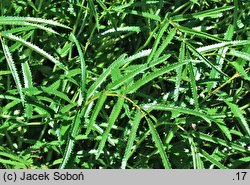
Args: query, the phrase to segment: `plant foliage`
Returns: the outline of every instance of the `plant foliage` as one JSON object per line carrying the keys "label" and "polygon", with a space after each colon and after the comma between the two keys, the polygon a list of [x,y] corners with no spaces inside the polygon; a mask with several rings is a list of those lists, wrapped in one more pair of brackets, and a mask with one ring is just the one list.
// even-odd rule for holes
{"label": "plant foliage", "polygon": [[250,118],[250,78],[249,74],[250,64],[250,2],[233,0],[223,1],[191,0],[171,1],[143,1],[127,0],[119,1],[67,0],[47,1],[1,0],[0,5],[0,48],[0,168],[109,168],[136,169],[140,168],[191,169],[211,169],[250,168],[250,130],[249,126]]}

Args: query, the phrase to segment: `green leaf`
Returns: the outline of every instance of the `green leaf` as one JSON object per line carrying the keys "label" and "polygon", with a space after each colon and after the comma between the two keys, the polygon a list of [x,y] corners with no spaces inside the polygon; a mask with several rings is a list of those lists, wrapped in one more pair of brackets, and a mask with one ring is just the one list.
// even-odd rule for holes
{"label": "green leaf", "polygon": [[137,26],[124,26],[126,27],[121,27],[114,29],[114,28],[107,30],[106,31],[101,33],[102,36],[113,33],[122,32],[134,32],[139,33],[141,30],[141,28]]}
{"label": "green leaf", "polygon": [[16,168],[21,168],[22,169],[23,168],[24,169],[28,167],[23,164],[23,163],[11,160],[8,160],[0,158],[0,163],[4,164],[2,165],[7,165],[5,164],[10,165],[11,165],[15,167]]}
{"label": "green leaf", "polygon": [[77,52],[78,50],[81,66],[81,92],[83,93],[81,93],[83,96],[83,98],[85,93],[86,75],[86,69],[85,64],[84,55],[81,48],[80,44],[74,35],[73,36],[72,32],[70,36],[75,43],[77,48]]}
{"label": "green leaf", "polygon": [[125,10],[113,9],[118,12],[131,14],[139,16],[146,18],[153,19],[151,20],[161,21],[161,17],[157,15],[150,13],[146,12],[142,12],[134,10]]}
{"label": "green leaf", "polygon": [[163,164],[166,170],[167,169],[171,169],[171,165],[169,161],[168,157],[164,149],[164,147],[161,139],[154,125],[150,119],[148,118],[146,118],[147,121],[149,126],[152,137],[158,150],[162,160]]}
{"label": "green leaf", "polygon": [[123,61],[126,55],[124,55],[126,54],[122,55],[115,61],[106,69],[104,69],[104,71],[98,78],[89,88],[87,92],[87,99],[89,99],[95,92],[98,87],[100,87],[103,82],[104,82],[108,75],[110,75],[111,72],[113,68],[116,68],[120,66],[122,61]]}
{"label": "green leaf", "polygon": [[[219,69],[222,69],[224,61],[225,56],[228,49],[228,47],[223,47],[219,49],[217,57],[216,56],[216,61]],[[224,37],[225,40],[231,40],[233,36],[234,27],[231,25],[229,25]],[[210,73],[210,78],[213,79],[219,78],[220,76],[216,71],[215,69],[212,69]],[[211,83],[207,85],[207,91],[209,92],[213,89],[211,88],[215,88],[217,84],[217,82],[213,82],[215,83]],[[199,51],[199,48],[196,50]]]}
{"label": "green leaf", "polygon": [[179,15],[172,17],[173,22],[174,21],[183,21],[191,19],[200,19],[208,17],[217,18],[222,16],[221,12],[230,10],[234,8],[233,6],[226,6],[224,7],[218,7],[213,9],[202,11],[196,12],[198,13],[188,14]]}
{"label": "green leaf", "polygon": [[125,92],[128,93],[134,93],[137,89],[156,78],[164,74],[181,66],[185,64],[185,62],[177,62],[179,63],[172,64],[162,68],[162,69],[157,70],[153,72],[148,75],[137,81],[133,84],[127,88]]}
{"label": "green leaf", "polygon": [[125,75],[124,75],[107,86],[108,89],[115,89],[127,82],[133,78],[137,75],[144,72],[146,70],[152,68],[152,67],[161,63],[167,60],[170,56],[171,55],[164,55],[164,56],[147,65],[148,64],[144,64],[140,67],[134,71],[131,72]]}
{"label": "green leaf", "polygon": [[103,135],[97,150],[96,159],[98,159],[100,155],[103,151],[103,149],[104,147],[110,132],[112,127],[117,119],[121,111],[124,101],[124,99],[120,97],[119,97],[117,102],[113,108],[111,113],[109,117],[108,126],[105,131]]}
{"label": "green leaf", "polygon": [[0,16],[0,24],[3,24],[7,22],[17,23],[18,25],[18,22],[26,22],[39,23],[46,24],[54,26],[57,26],[69,29],[72,29],[67,26],[52,20],[42,19],[42,18],[26,17],[21,17],[5,16]]}
{"label": "green leaf", "polygon": [[58,97],[67,101],[67,102],[71,103],[71,101],[68,96],[64,93],[57,90],[53,88],[47,87],[41,87],[42,91],[46,93],[54,95]]}
{"label": "green leaf", "polygon": [[11,71],[7,70],[3,71],[0,71],[0,77],[2,75],[6,75],[11,74]]}
{"label": "green leaf", "polygon": [[127,145],[125,151],[124,156],[122,160],[121,169],[125,169],[127,164],[127,162],[130,156],[131,156],[131,152],[135,138],[136,138],[136,133],[138,129],[141,118],[141,113],[138,109],[135,114],[134,118],[131,122],[132,127],[131,130],[127,143]]}
{"label": "green leaf", "polygon": [[187,43],[188,47],[190,50],[191,51],[192,51],[194,55],[198,56],[202,61],[210,67],[214,69],[219,73],[226,77],[228,77],[228,75],[227,75],[223,72],[216,66],[202,55],[202,54],[195,49],[191,44]]}
{"label": "green leaf", "polygon": [[246,119],[243,114],[241,109],[239,108],[237,104],[233,103],[231,99],[232,99],[232,98],[221,95],[220,96],[230,108],[235,117],[238,121],[243,130],[244,130],[246,135],[250,136],[250,129]]}
{"label": "green leaf", "polygon": [[228,127],[222,119],[216,119],[216,123],[217,125],[223,133],[229,140],[230,141],[232,141],[232,137],[230,131]]}
{"label": "green leaf", "polygon": [[124,59],[124,60],[121,65],[121,66],[124,65],[123,68],[124,68],[131,63],[131,62],[143,57],[145,57],[149,55],[150,55],[150,54],[152,50],[150,49],[146,50],[142,50],[142,51],[135,54]]}
{"label": "green leaf", "polygon": [[194,29],[189,28],[178,25],[175,26],[181,31],[188,34],[192,34],[198,36],[202,38],[214,40],[220,42],[224,40],[220,38],[210,34],[203,32],[194,30]]}
{"label": "green leaf", "polygon": [[35,45],[21,38],[8,33],[6,34],[2,32],[1,34],[5,37],[12,40],[17,41],[28,47],[33,50],[40,54],[54,63],[59,67],[64,70],[67,71],[68,71],[68,68],[63,64],[56,59],[48,53],[42,49]]}
{"label": "green leaf", "polygon": [[[183,66],[181,66],[177,68],[176,71],[177,73],[175,85],[174,97],[174,101],[177,102],[179,97],[180,90],[180,86],[182,78],[182,72]],[[180,62],[184,62],[185,56],[185,42],[182,42],[181,45],[179,52],[178,62],[179,61]]]}
{"label": "green leaf", "polygon": [[176,33],[176,28],[175,28],[171,30],[168,35],[164,40],[160,47],[158,48],[153,57],[155,61],[156,60],[158,59],[158,58],[168,45],[172,40],[174,37]]}
{"label": "green leaf", "polygon": [[71,154],[73,150],[75,142],[75,139],[79,131],[81,123],[81,118],[84,113],[85,113],[85,109],[84,108],[82,109],[78,109],[77,113],[73,121],[69,135],[69,136],[64,153],[62,163],[61,163],[59,168],[62,169],[64,169],[66,166],[71,156]]}
{"label": "green leaf", "polygon": [[22,85],[17,71],[16,66],[12,58],[12,56],[9,50],[9,47],[6,45],[5,40],[6,39],[1,39],[2,46],[3,50],[5,56],[9,67],[12,75],[14,79],[16,86],[20,96],[21,101],[24,107],[25,103],[24,96],[22,89]]}
{"label": "green leaf", "polygon": [[30,166],[30,161],[27,160],[21,156],[17,156],[16,154],[12,153],[8,150],[7,150],[2,147],[0,147],[0,163],[4,164],[8,164],[14,166],[14,168],[22,168],[24,169]]}
{"label": "green leaf", "polygon": [[220,145],[227,147],[230,147],[235,150],[241,152],[250,152],[250,150],[245,148],[244,147],[232,142],[226,141],[217,137],[214,136],[214,137],[207,134],[205,134],[201,132],[197,133],[199,132],[192,132],[193,136],[199,139],[210,142]]}
{"label": "green leaf", "polygon": [[[235,50],[231,49],[229,53],[227,54],[231,55],[241,58],[247,61],[250,61],[250,54],[248,53]],[[250,40],[249,43],[250,45]]]}
{"label": "green leaf", "polygon": [[235,69],[238,73],[239,72],[244,79],[250,81],[250,76],[249,75],[246,71],[242,65],[237,62],[232,62],[231,64]]}
{"label": "green leaf", "polygon": [[[30,67],[27,61],[26,61],[21,64],[22,66],[22,71],[24,79],[24,87],[27,88],[33,87],[32,74],[30,68]],[[27,102],[26,101],[25,108],[25,114],[27,117],[31,117],[32,115],[32,106]]]}
{"label": "green leaf", "polygon": [[99,97],[97,102],[95,106],[89,122],[87,126],[87,129],[85,134],[87,137],[93,128],[93,126],[99,113],[100,113],[100,111],[103,106],[103,104],[104,104],[107,97],[105,93],[103,92],[102,92]]}
{"label": "green leaf", "polygon": [[[166,18],[162,24],[161,28],[158,34],[157,33],[157,37],[155,41],[150,54],[147,60],[147,63],[150,63],[154,56],[160,42],[160,40],[161,40],[164,33],[167,28],[168,28],[169,24],[168,20]],[[159,57],[160,52],[157,53],[159,53],[158,55]],[[155,59],[157,59],[156,57]]]}
{"label": "green leaf", "polygon": [[[22,31],[30,30],[36,28],[46,31],[51,32],[49,33],[59,34],[56,31],[50,28],[44,27],[46,26],[31,23],[27,22],[15,22],[9,21],[11,22],[0,22],[0,24],[5,25],[13,25],[26,26],[25,30],[24,28],[20,29],[19,30],[19,31],[24,30]],[[15,30],[14,29],[8,30],[2,31],[7,34],[8,33],[16,33],[14,32],[18,31],[16,28]]]}
{"label": "green leaf", "polygon": [[192,94],[194,101],[195,110],[198,110],[199,108],[199,104],[198,99],[199,97],[197,91],[197,86],[195,77],[194,72],[193,66],[191,62],[189,62],[188,65],[189,72],[190,74],[190,78],[191,88]]}
{"label": "green leaf", "polygon": [[193,141],[193,137],[189,136],[188,135],[188,140],[190,145],[192,158],[193,160],[193,168],[196,169],[203,169],[204,167],[203,161],[201,159],[198,147],[197,147],[195,142]]}
{"label": "green leaf", "polygon": [[88,4],[90,11],[90,16],[92,13],[96,21],[97,28],[99,31],[99,17],[95,7],[95,5],[93,1],[94,0],[88,0]]}
{"label": "green leaf", "polygon": [[196,49],[198,50],[197,51],[200,53],[204,53],[216,50],[221,48],[235,46],[248,45],[250,44],[250,40],[241,40],[239,41],[232,41],[222,42],[215,44],[210,45],[201,47]]}
{"label": "green leaf", "polygon": [[228,169],[228,168],[218,161],[213,157],[211,156],[205,151],[201,149],[200,151],[202,156],[208,160],[209,161],[216,166],[221,169]]}

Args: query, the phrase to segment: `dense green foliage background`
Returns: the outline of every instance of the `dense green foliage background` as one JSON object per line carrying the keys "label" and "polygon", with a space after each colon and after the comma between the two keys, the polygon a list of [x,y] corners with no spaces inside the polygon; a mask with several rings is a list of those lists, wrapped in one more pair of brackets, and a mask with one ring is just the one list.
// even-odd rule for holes
{"label": "dense green foliage background", "polygon": [[130,0],[10,0],[0,0],[0,37],[1,44],[0,59],[0,168],[127,168],[131,169],[144,168],[193,168],[198,169],[207,168],[250,168],[250,131],[249,127],[250,97],[249,71],[250,63],[250,2],[246,0],[177,0],[140,1]]}

